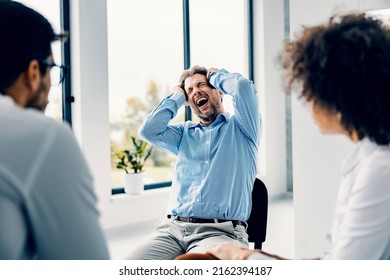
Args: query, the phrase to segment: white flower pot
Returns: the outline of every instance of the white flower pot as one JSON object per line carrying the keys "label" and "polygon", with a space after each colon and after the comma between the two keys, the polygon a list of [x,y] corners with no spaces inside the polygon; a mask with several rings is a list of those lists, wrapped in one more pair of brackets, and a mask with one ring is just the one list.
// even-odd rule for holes
{"label": "white flower pot", "polygon": [[140,194],[144,191],[143,174],[144,173],[127,173],[129,174],[125,174],[125,181],[124,190],[126,194]]}

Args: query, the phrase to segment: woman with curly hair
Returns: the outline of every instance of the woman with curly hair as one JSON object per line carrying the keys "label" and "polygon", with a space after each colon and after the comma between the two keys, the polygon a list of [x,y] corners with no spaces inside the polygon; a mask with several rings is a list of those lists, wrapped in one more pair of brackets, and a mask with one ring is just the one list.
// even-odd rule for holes
{"label": "woman with curly hair", "polygon": [[325,259],[390,259],[390,90],[390,28],[378,19],[362,14],[352,14],[340,17],[332,17],[327,24],[305,29],[299,39],[286,44],[283,65],[287,75],[287,79],[289,87],[300,86],[300,95],[308,104],[312,117],[322,133],[345,134],[355,145],[355,149],[345,162],[342,171],[342,181],[339,189],[331,234],[332,248],[321,257]]}

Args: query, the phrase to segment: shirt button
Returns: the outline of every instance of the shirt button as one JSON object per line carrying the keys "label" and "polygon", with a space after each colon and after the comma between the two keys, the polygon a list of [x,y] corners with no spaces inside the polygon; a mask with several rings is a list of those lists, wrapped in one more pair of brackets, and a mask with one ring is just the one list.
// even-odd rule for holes
{"label": "shirt button", "polygon": [[206,159],[205,164],[208,164],[208,161]]}

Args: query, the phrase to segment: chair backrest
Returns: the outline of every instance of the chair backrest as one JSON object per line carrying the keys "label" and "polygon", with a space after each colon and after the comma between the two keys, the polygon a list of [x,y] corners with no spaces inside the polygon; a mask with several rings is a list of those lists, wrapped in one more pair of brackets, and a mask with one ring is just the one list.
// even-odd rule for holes
{"label": "chair backrest", "polygon": [[254,242],[254,249],[262,249],[262,244],[266,238],[267,223],[268,209],[268,192],[266,187],[264,183],[260,179],[256,178],[254,184],[252,194],[252,208],[250,216],[247,222],[248,226],[247,232],[249,242]]}

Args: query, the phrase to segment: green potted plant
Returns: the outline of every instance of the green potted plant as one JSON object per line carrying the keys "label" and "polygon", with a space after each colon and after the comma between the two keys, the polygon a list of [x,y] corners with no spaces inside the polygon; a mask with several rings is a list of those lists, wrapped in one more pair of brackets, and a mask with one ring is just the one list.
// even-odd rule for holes
{"label": "green potted plant", "polygon": [[153,147],[148,148],[148,143],[139,138],[139,140],[132,136],[131,140],[133,147],[132,149],[127,149],[119,151],[113,152],[113,156],[116,158],[117,162],[116,167],[121,170],[125,170],[125,180],[124,189],[125,193],[132,194],[138,194],[142,193],[144,189],[143,178],[143,170],[145,163],[150,156],[152,151]]}

